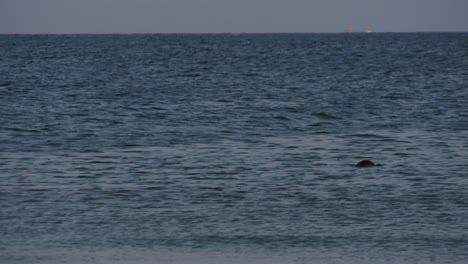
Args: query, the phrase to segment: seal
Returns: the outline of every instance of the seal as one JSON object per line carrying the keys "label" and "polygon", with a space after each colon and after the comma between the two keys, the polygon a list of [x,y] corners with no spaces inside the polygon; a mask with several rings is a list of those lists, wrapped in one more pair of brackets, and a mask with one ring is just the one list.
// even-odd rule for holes
{"label": "seal", "polygon": [[361,161],[354,166],[359,167],[372,167],[377,165],[373,162],[369,160],[363,160]]}

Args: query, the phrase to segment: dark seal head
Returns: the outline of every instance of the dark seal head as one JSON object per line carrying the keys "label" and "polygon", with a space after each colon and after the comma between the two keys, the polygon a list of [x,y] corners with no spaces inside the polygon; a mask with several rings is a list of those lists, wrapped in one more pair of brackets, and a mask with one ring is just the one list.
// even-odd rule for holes
{"label": "dark seal head", "polygon": [[354,166],[359,167],[372,167],[377,165],[373,162],[369,160],[363,160],[361,161]]}

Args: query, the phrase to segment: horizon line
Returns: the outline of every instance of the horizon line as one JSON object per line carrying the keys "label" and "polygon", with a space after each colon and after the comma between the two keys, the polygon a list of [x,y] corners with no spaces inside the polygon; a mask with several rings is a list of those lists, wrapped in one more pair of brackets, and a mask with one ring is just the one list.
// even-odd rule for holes
{"label": "horizon line", "polygon": [[174,35],[178,34],[183,35],[219,35],[223,34],[232,35],[265,34],[364,34],[369,35],[378,34],[399,33],[403,34],[408,33],[468,33],[468,31],[383,31],[375,32],[354,31],[348,32],[344,31],[336,32],[305,32],[297,31],[285,32],[279,31],[277,32],[103,32],[99,33],[93,32],[35,32],[37,33],[29,32],[14,33],[10,32],[0,32],[0,35]]}

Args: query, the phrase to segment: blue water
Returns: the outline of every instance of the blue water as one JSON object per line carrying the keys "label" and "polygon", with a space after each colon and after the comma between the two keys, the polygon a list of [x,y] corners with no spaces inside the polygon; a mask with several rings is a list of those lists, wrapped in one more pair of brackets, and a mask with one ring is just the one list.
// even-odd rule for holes
{"label": "blue water", "polygon": [[[468,33],[413,33],[409,34],[307,34],[121,35],[0,35],[0,263],[468,263]],[[365,158],[383,165],[369,168],[358,168],[353,165]]]}

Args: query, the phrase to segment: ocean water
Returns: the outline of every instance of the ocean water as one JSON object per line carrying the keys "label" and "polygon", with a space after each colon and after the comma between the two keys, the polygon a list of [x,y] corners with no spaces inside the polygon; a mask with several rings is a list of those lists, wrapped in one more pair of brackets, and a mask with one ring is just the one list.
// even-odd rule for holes
{"label": "ocean water", "polygon": [[[363,34],[68,35],[0,35],[0,263],[363,263],[468,263],[468,33]],[[353,165],[364,158],[383,165],[359,169]]]}

